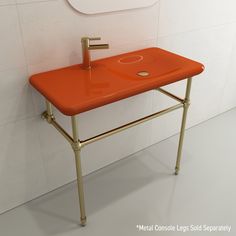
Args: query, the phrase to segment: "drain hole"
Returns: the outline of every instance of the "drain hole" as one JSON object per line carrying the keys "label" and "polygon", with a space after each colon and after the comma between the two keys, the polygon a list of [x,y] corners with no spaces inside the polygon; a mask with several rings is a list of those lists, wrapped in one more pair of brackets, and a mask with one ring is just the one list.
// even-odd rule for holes
{"label": "drain hole", "polygon": [[149,72],[147,71],[141,71],[137,73],[138,76],[145,77],[149,76]]}

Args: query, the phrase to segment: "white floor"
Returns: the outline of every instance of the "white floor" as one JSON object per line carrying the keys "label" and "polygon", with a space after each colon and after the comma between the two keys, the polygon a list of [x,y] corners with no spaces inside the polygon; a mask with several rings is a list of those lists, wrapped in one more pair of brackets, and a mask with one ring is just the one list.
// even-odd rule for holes
{"label": "white floor", "polygon": [[192,232],[191,225],[200,225],[205,230],[205,225],[212,226],[228,225],[232,227],[230,233],[224,232],[215,232],[211,235],[236,235],[236,108],[224,114],[188,130],[186,134],[181,171],[179,176],[174,176],[173,172],[176,154],[178,136],[173,137],[85,177],[85,186],[88,223],[86,227],[81,227],[77,225],[79,214],[76,184],[73,183],[4,214],[0,215],[0,236],[40,236],[45,235],[76,236],[81,235],[85,236],[136,235],[179,235],[184,233],[173,231],[168,232],[158,231],[139,231],[137,225],[147,225],[174,226],[176,230],[183,226],[189,227],[189,231],[184,235],[210,235],[207,231]]}

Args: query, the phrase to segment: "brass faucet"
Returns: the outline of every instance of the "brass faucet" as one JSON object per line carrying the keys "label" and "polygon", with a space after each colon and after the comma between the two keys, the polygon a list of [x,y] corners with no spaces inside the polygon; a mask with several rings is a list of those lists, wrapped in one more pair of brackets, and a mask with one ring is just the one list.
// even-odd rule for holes
{"label": "brass faucet", "polygon": [[104,49],[108,49],[109,48],[109,44],[98,44],[90,45],[90,41],[101,40],[101,38],[100,37],[92,38],[86,37],[82,37],[84,38],[81,38],[82,49],[83,55],[83,65],[82,63],[83,69],[87,69],[87,70],[91,69],[91,63],[90,50]]}

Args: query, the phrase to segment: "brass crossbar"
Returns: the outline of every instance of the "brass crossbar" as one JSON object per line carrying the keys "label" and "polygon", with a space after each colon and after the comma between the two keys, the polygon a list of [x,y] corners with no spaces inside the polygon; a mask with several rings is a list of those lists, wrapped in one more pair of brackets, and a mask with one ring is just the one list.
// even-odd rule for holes
{"label": "brass crossbar", "polygon": [[183,103],[184,101],[184,99],[180,98],[177,96],[161,88],[157,88],[156,90],[170,97],[171,98],[172,98],[178,101],[179,102]]}
{"label": "brass crossbar", "polygon": [[72,132],[72,136],[66,132],[56,120],[53,114],[52,106],[50,102],[46,100],[46,106],[47,110],[42,113],[42,118],[48,121],[48,123],[53,125],[59,132],[71,145],[75,155],[76,169],[78,190],[80,209],[80,217],[81,225],[84,226],[86,225],[86,217],[84,200],[83,181],[82,176],[81,159],[80,155],[81,149],[85,146],[94,142],[110,136],[117,133],[133,127],[161,116],[168,113],[176,110],[183,107],[183,114],[179,142],[176,164],[175,171],[176,176],[179,171],[182,152],[183,143],[185,127],[186,123],[187,111],[190,104],[190,94],[192,78],[188,78],[187,82],[185,98],[183,99],[161,88],[157,88],[156,90],[179,102],[179,103],[175,105],[142,118],[131,122],[121,126],[100,134],[90,138],[80,141],[79,138],[76,115],[71,117]]}
{"label": "brass crossbar", "polygon": [[[143,123],[151,120],[152,119],[156,118],[165,114],[173,111],[183,107],[184,106],[181,102],[180,104],[175,105],[166,109],[160,111],[145,117],[129,123],[116,128],[111,130],[95,136],[82,141],[79,141],[81,145],[81,147],[83,147],[89,144],[102,139],[110,136],[117,133],[125,130]],[[57,123],[54,117],[48,122],[53,125],[67,140],[70,144],[73,144],[73,140],[71,136]],[[49,119],[50,119],[47,112],[45,111],[42,115],[42,117],[48,120]]]}
{"label": "brass crossbar", "polygon": [[119,127],[103,133],[93,137],[85,140],[81,142],[82,147],[89,144],[99,140],[110,136],[119,132],[123,131],[127,129],[143,123],[151,120],[167,113],[171,112],[175,110],[183,107],[183,104],[181,103],[163,110],[150,115],[145,117],[129,123]]}

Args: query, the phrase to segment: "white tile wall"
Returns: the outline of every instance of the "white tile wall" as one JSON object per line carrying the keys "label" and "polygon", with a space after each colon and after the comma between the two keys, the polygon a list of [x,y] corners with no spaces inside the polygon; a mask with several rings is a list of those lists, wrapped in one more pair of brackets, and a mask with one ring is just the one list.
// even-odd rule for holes
{"label": "white tile wall", "polygon": [[24,57],[24,53],[21,36],[20,31],[20,27],[18,19],[17,9],[16,6],[2,6],[0,9],[0,30],[1,34],[0,41],[0,50],[1,54],[0,61],[0,71],[10,69],[22,67],[26,65],[25,59]]}
{"label": "white tile wall", "polygon": [[227,0],[227,2],[220,0],[180,0],[176,1],[170,0],[162,0],[161,3],[160,19],[159,30],[159,36],[165,36],[172,35],[177,33],[207,28],[218,25],[226,24],[232,22],[236,20],[235,10],[236,4],[235,0]]}
{"label": "white tile wall", "polygon": [[38,142],[38,135],[37,131],[38,119],[28,119],[21,121],[13,122],[6,125],[0,126],[0,135],[1,139],[0,146],[1,153],[0,164],[0,189],[1,187],[0,201],[1,211],[9,209],[17,205],[30,200],[35,197],[46,192],[47,188],[46,176],[41,153],[40,146]]}
{"label": "white tile wall", "polygon": [[[234,11],[236,3],[232,0],[225,2],[217,0],[182,0],[178,1],[160,0],[160,4],[144,9],[88,16],[74,11],[65,0],[0,0],[0,136],[0,213],[69,182],[75,179],[75,174],[73,154],[70,147],[56,131],[40,119],[39,115],[44,109],[44,102],[40,95],[29,87],[27,81],[31,74],[81,62],[80,38],[84,35],[101,36],[104,42],[110,43],[112,49],[101,51],[93,52],[93,59],[156,45],[157,40],[160,46],[200,61],[206,65],[206,72],[193,81],[192,106],[190,110],[188,126],[194,125],[226,110],[236,106],[236,73],[234,65],[236,61],[236,18]],[[178,132],[181,112],[177,111],[172,114],[92,144],[82,151],[82,159],[84,175],[93,171],[150,145]],[[79,115],[80,138],[85,138],[96,134],[151,113],[172,103],[157,92],[152,91]],[[184,91],[184,82],[167,87],[172,91],[182,95]],[[57,112],[59,122],[70,132],[70,120]]]}
{"label": "white tile wall", "polygon": [[[224,90],[221,96],[221,101],[220,112],[223,112],[230,109],[234,107],[236,103],[236,68],[235,64],[236,60],[236,33],[234,36],[233,49],[232,49],[230,58],[229,67],[226,73],[227,78],[225,85]],[[236,25],[234,25],[234,29],[236,26]]]}
{"label": "white tile wall", "polygon": [[0,110],[2,111],[0,117],[0,126],[18,120],[29,118],[35,116],[35,109],[33,105],[31,88],[28,83],[27,77],[28,75],[27,70],[24,66],[23,68],[16,68],[12,70],[8,70],[0,71]]}

